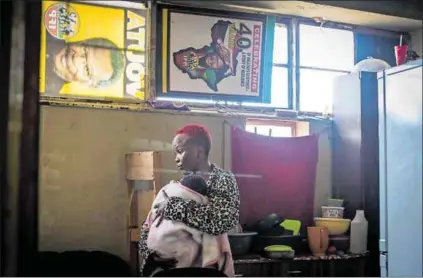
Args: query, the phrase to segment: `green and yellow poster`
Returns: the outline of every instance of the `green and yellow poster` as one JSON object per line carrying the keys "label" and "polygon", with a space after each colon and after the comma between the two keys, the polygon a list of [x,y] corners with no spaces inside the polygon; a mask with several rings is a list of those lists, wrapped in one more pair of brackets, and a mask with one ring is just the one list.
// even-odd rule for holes
{"label": "green and yellow poster", "polygon": [[145,99],[146,54],[146,35],[147,31],[146,20],[147,10],[136,8],[124,8],[81,3],[53,1],[43,1],[43,9],[41,41],[40,82],[40,91],[43,96],[64,96],[97,98],[101,99],[109,97],[114,98],[132,98]]}

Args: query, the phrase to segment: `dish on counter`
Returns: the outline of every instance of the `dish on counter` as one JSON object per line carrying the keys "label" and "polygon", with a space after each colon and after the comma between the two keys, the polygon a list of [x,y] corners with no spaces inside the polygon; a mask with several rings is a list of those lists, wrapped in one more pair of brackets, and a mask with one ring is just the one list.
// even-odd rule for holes
{"label": "dish on counter", "polygon": [[343,218],[344,207],[335,207],[327,206],[323,206],[321,207],[322,211],[322,214],[323,218]]}
{"label": "dish on counter", "polygon": [[321,227],[325,227],[328,229],[329,235],[341,235],[345,234],[348,230],[349,229],[351,220],[350,219],[336,218],[322,218],[316,217],[315,219],[314,217],[315,225]]}
{"label": "dish on counter", "polygon": [[295,252],[291,247],[283,245],[270,245],[272,246],[267,246],[264,250],[266,257],[274,259],[293,259],[295,255]]}
{"label": "dish on counter", "polygon": [[238,233],[234,233],[228,234],[228,238],[231,249],[232,255],[237,256],[245,255],[246,253],[247,255],[250,250],[253,242],[254,237],[258,234],[256,232],[252,232],[244,231],[245,232]]}
{"label": "dish on counter", "polygon": [[344,201],[343,199],[339,199],[329,198],[328,201],[328,206],[331,207],[343,207],[343,203]]}

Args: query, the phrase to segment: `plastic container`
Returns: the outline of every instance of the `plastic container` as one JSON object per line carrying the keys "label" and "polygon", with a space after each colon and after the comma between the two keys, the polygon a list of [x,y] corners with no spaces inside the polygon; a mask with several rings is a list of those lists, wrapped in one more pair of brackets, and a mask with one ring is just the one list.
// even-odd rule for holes
{"label": "plastic container", "polygon": [[322,206],[322,217],[325,218],[343,218],[344,207],[338,207]]}
{"label": "plastic container", "polygon": [[291,247],[283,245],[274,245],[264,248],[265,253],[268,258],[277,259],[293,259],[295,255],[295,252]]}
{"label": "plastic container", "polygon": [[228,239],[230,244],[231,250],[233,256],[239,256],[247,254],[250,251],[254,237],[258,234],[255,232],[242,232],[244,233],[228,234]]}
{"label": "plastic container", "polygon": [[350,226],[351,219],[335,218],[322,218],[316,217],[314,219],[316,226],[321,227],[325,227],[329,230],[329,235],[341,235],[345,234]]}
{"label": "plastic container", "polygon": [[331,207],[343,207],[343,203],[345,201],[342,199],[337,199],[329,198],[328,201],[328,206]]}
{"label": "plastic container", "polygon": [[368,222],[365,217],[364,212],[363,210],[357,210],[356,213],[355,218],[351,221],[350,238],[350,252],[353,254],[362,254],[367,252],[367,240],[368,226]]}
{"label": "plastic container", "polygon": [[276,245],[285,245],[290,247],[294,250],[297,255],[300,255],[309,253],[306,237],[302,236],[282,235],[284,236],[263,236],[259,235],[255,237],[253,242],[252,249],[253,253],[262,254],[265,248],[269,246]]}
{"label": "plastic container", "polygon": [[405,63],[407,54],[408,46],[406,45],[398,45],[400,46],[395,46],[395,52],[396,62],[397,66],[401,65]]}

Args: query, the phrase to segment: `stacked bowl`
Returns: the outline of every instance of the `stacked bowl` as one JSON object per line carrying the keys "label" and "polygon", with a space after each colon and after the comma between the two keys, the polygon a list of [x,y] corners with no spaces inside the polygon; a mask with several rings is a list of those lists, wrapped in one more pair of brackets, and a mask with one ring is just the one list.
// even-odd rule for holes
{"label": "stacked bowl", "polygon": [[328,229],[329,235],[336,236],[343,235],[347,232],[350,225],[351,219],[344,219],[343,216],[344,209],[343,204],[343,200],[339,199],[328,199],[328,206],[322,206],[322,217],[318,217],[314,218],[316,226],[326,227]]}

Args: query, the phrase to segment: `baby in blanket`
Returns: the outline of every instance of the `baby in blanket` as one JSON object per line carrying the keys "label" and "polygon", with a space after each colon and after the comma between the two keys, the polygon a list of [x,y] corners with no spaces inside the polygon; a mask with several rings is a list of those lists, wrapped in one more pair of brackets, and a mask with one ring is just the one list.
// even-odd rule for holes
{"label": "baby in blanket", "polygon": [[[145,224],[150,230],[147,241],[148,248],[153,250],[163,259],[175,259],[175,268],[190,267],[216,267],[227,275],[234,276],[232,256],[227,235],[213,236],[202,232],[186,225],[181,222],[177,222],[157,219],[153,208],[150,212]],[[205,196],[207,188],[207,184],[201,176],[193,175],[187,175],[179,182],[173,182],[163,187],[157,195],[152,205],[152,209],[158,202],[166,201],[167,197],[176,196],[182,198],[196,201],[197,203],[206,204],[208,200]],[[151,265],[147,267],[151,270]]]}

